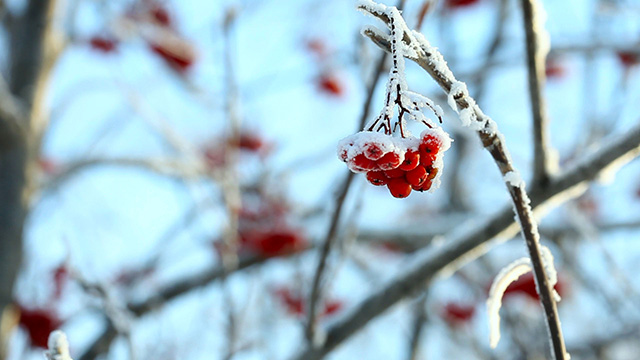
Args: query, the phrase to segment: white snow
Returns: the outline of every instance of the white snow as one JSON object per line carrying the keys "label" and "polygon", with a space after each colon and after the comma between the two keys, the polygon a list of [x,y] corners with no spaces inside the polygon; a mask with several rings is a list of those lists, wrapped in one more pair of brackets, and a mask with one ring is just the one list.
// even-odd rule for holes
{"label": "white snow", "polygon": [[60,330],[55,330],[49,335],[48,342],[48,350],[44,352],[48,360],[72,360],[69,353],[69,346],[67,338],[64,332]]}
{"label": "white snow", "polygon": [[514,187],[519,187],[524,189],[525,185],[525,183],[520,174],[519,171],[514,169],[514,170],[508,172],[503,176],[504,181]]}
{"label": "white snow", "polygon": [[490,346],[495,349],[500,339],[500,318],[499,311],[501,307],[503,294],[511,283],[515,281],[521,276],[532,270],[531,265],[531,261],[527,256],[514,261],[500,271],[494,280],[490,289],[487,305],[490,333],[489,332]]}

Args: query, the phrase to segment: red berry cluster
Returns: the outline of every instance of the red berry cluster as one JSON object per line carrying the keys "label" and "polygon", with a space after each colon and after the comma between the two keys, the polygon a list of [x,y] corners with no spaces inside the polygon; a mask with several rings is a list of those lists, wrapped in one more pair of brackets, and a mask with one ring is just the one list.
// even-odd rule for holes
{"label": "red berry cluster", "polygon": [[440,129],[426,129],[419,139],[414,137],[400,138],[394,138],[380,133],[363,131],[343,139],[339,144],[338,153],[340,159],[346,163],[352,172],[365,172],[367,180],[375,186],[387,186],[392,196],[399,198],[405,198],[413,191],[425,191],[431,189],[433,183],[438,184],[437,177],[442,167],[442,155],[450,146],[450,140],[447,134]]}

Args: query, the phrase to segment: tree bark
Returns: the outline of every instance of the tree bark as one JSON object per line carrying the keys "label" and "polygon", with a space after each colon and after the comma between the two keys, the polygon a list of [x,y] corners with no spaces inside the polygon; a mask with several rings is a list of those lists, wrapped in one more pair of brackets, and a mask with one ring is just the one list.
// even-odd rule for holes
{"label": "tree bark", "polygon": [[[26,106],[27,114],[20,119],[10,119],[0,110],[0,315],[13,301],[13,289],[22,259],[22,243],[24,224],[28,210],[29,168],[35,158],[35,149],[31,121],[34,109],[40,107],[41,97],[34,101],[41,80],[45,47],[44,41],[56,0],[30,0],[23,14],[15,14],[9,28],[9,40],[8,88],[10,92],[18,101]],[[6,339],[10,329],[4,328],[0,333],[0,359],[6,358]]]}

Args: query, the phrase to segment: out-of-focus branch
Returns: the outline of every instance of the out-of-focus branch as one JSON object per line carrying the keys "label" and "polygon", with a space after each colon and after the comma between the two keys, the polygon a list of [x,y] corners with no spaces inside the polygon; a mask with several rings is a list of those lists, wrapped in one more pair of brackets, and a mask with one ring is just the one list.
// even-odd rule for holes
{"label": "out-of-focus branch", "polygon": [[70,178],[85,170],[101,166],[106,166],[129,167],[149,171],[163,175],[179,178],[196,178],[205,174],[205,171],[201,168],[201,164],[194,164],[191,166],[183,160],[173,159],[160,159],[156,160],[128,158],[95,158],[93,159],[81,159],[68,164],[62,171],[52,176],[43,186],[43,190],[51,190],[58,187]]}
{"label": "out-of-focus branch", "polygon": [[549,47],[549,36],[544,27],[544,10],[541,3],[537,0],[521,0],[522,5],[525,33],[529,91],[533,123],[533,157],[534,161],[533,176],[533,182],[544,184],[548,181],[550,170],[548,124],[548,117],[546,107],[546,101],[543,95],[543,90],[546,78],[545,71],[545,62]]}
{"label": "out-of-focus branch", "polygon": [[0,128],[5,128],[10,130],[2,130],[5,131],[10,131],[18,133],[25,133],[27,111],[22,103],[11,93],[7,84],[1,73],[0,75],[0,123],[1,121]]}

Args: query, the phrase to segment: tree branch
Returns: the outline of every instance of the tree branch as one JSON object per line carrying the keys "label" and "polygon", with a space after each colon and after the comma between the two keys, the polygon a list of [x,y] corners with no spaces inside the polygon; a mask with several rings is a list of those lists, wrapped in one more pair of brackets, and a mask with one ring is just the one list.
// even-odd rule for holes
{"label": "tree branch", "polygon": [[522,0],[523,15],[525,32],[529,93],[531,105],[533,130],[533,157],[534,161],[533,182],[544,184],[548,181],[550,170],[549,153],[548,118],[546,108],[546,101],[542,93],[544,88],[546,78],[545,73],[545,63],[547,54],[549,50],[549,36],[543,27],[544,10],[538,0]]}

